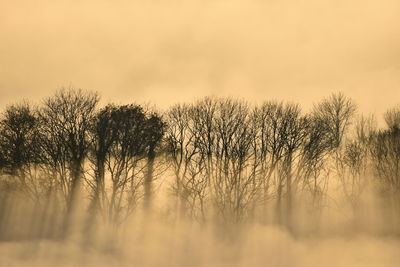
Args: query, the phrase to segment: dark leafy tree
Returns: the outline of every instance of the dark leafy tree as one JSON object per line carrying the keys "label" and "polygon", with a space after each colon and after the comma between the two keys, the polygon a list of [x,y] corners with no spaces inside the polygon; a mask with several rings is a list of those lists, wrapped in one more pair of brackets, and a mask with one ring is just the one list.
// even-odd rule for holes
{"label": "dark leafy tree", "polygon": [[145,208],[148,210],[151,204],[152,194],[152,186],[154,178],[154,168],[157,150],[161,143],[165,130],[165,124],[160,116],[156,113],[152,113],[145,121],[144,132],[144,138],[143,142],[145,142],[147,146],[146,150],[147,156],[147,170],[145,179],[144,184],[144,200]]}
{"label": "dark leafy tree", "polygon": [[37,156],[39,152],[37,146],[38,139],[37,139],[39,123],[36,112],[26,101],[20,104],[8,106],[3,114],[0,124],[0,151],[2,152],[1,161],[3,172],[17,178],[21,189],[31,197],[37,200],[40,194],[40,188],[34,170],[39,162]]}

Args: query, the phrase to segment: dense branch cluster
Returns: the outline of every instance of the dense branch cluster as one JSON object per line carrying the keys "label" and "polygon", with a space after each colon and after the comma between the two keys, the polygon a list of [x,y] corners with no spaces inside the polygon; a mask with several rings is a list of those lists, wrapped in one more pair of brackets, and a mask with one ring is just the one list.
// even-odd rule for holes
{"label": "dense branch cluster", "polygon": [[390,211],[398,212],[400,205],[400,108],[390,109],[385,115],[387,129],[377,129],[373,117],[356,116],[356,107],[353,101],[341,94],[334,94],[316,104],[310,112],[304,113],[298,104],[271,101],[255,106],[235,99],[206,97],[195,102],[175,105],[160,114],[137,104],[123,105],[109,104],[100,108],[98,94],[75,89],[62,89],[36,107],[26,102],[9,106],[3,111],[0,121],[0,231],[10,224],[6,207],[12,198],[29,200],[42,209],[42,213],[57,209],[52,220],[59,221],[65,235],[69,233],[79,206],[86,210],[85,230],[93,229],[100,221],[118,226],[135,212],[141,202],[143,211],[150,212],[162,191],[158,185],[162,184],[168,193],[167,210],[177,219],[191,219],[202,223],[213,220],[224,225],[253,221],[278,223],[292,230],[295,226],[294,217],[298,209],[311,206],[314,214],[320,213],[327,201],[328,185],[337,184],[355,212],[359,208],[361,197],[367,186],[372,186],[385,199]]}

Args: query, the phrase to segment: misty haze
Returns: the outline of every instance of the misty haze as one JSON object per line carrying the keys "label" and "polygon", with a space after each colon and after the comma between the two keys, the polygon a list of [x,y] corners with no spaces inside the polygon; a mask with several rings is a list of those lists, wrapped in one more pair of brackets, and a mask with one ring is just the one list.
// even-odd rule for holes
{"label": "misty haze", "polygon": [[0,1],[0,267],[41,266],[177,266],[222,267],[400,266],[400,2],[396,0],[315,1],[233,0],[141,1],[109,0],[9,1]]}

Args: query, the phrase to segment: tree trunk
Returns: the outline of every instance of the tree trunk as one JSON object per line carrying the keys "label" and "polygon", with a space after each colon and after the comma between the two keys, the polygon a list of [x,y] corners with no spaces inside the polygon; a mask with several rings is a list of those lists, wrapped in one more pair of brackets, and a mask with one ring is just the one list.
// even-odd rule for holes
{"label": "tree trunk", "polygon": [[64,227],[63,232],[64,230],[63,238],[67,238],[70,233],[71,235],[72,229],[73,221],[76,214],[76,209],[79,195],[80,191],[81,177],[82,171],[81,162],[78,161],[76,162],[71,163],[71,186],[68,197],[66,214],[64,223]]}
{"label": "tree trunk", "polygon": [[144,208],[147,213],[151,208],[152,194],[152,187],[154,171],[155,152],[155,148],[154,146],[150,146],[148,154],[148,163],[147,170],[144,183]]}
{"label": "tree trunk", "polygon": [[95,189],[93,193],[93,197],[89,206],[88,210],[88,214],[85,225],[84,229],[84,233],[86,236],[86,242],[90,242],[95,232],[95,225],[97,217],[97,213],[100,207],[100,197],[102,193],[103,195],[104,189],[105,166],[105,163],[103,159],[98,159],[97,161],[96,172],[95,176],[96,182]]}
{"label": "tree trunk", "polygon": [[287,193],[286,213],[286,225],[289,231],[292,231],[292,223],[293,205],[293,201],[292,182],[292,156],[291,152],[288,156],[285,168],[286,173]]}

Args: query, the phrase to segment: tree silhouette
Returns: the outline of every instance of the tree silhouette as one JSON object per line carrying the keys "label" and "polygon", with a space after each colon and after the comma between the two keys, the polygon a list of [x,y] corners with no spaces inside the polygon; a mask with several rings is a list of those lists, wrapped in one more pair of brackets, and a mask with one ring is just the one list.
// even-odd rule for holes
{"label": "tree silhouette", "polygon": [[145,179],[144,184],[144,200],[145,208],[148,209],[150,208],[152,196],[152,185],[154,178],[154,167],[156,155],[156,149],[160,144],[164,135],[165,128],[165,124],[161,118],[157,113],[153,113],[145,120],[144,133],[144,142],[146,143],[147,147],[146,151],[147,155],[147,170]]}
{"label": "tree silhouette", "polygon": [[[62,234],[66,237],[81,226],[87,241],[92,241],[93,234],[104,226],[112,226],[115,231],[140,207],[144,214],[155,214],[155,200],[161,199],[165,186],[173,190],[174,198],[171,209],[161,210],[166,217],[173,216],[178,221],[182,219],[204,223],[212,222],[224,227],[241,225],[250,222],[275,223],[285,227],[294,235],[297,231],[296,215],[308,210],[310,227],[318,226],[323,211],[330,205],[342,201],[352,212],[353,226],[361,225],[364,195],[378,192],[383,218],[388,220],[386,228],[393,232],[398,231],[399,218],[396,214],[400,206],[400,111],[398,107],[389,109],[384,115],[387,128],[378,129],[374,117],[359,116],[355,121],[356,107],[352,100],[341,94],[333,94],[314,105],[310,113],[304,114],[298,104],[286,102],[269,101],[253,106],[244,101],[230,98],[206,97],[193,102],[174,105],[164,113],[156,113],[137,104],[118,105],[110,104],[98,108],[99,96],[95,93],[72,88],[64,88],[44,100],[37,108],[25,102],[6,107],[0,117],[0,229],[9,229],[15,218],[7,218],[7,212],[16,198],[31,204],[38,219],[26,220],[35,233],[45,233],[44,219],[54,222],[53,230],[46,232],[52,237]],[[84,216],[84,225],[80,225],[77,207],[88,211]],[[146,222],[155,218],[148,215]]]}
{"label": "tree silhouette", "polygon": [[1,162],[3,172],[8,174],[18,179],[19,187],[31,198],[38,200],[40,193],[40,189],[35,178],[36,173],[32,170],[39,162],[37,156],[38,151],[37,144],[38,140],[37,138],[39,122],[35,110],[26,102],[25,102],[7,107],[0,122],[0,151],[2,151]]}
{"label": "tree silhouette", "polygon": [[185,217],[188,212],[191,216],[196,217],[197,204],[199,203],[202,219],[204,219],[203,209],[204,191],[207,185],[205,180],[198,177],[202,164],[196,160],[199,154],[199,144],[194,125],[194,118],[193,107],[188,105],[175,105],[167,112],[166,117],[167,126],[165,140],[167,148],[168,157],[172,163],[173,172],[175,177],[173,185],[173,189],[176,195],[176,204],[179,217]]}
{"label": "tree silhouette", "polygon": [[81,181],[84,171],[84,162],[90,147],[89,134],[94,118],[95,111],[99,98],[96,93],[86,92],[80,89],[71,88],[67,89],[64,88],[56,92],[54,96],[46,99],[42,107],[39,112],[39,118],[41,122],[40,133],[40,144],[44,155],[43,160],[49,166],[52,171],[53,175],[57,175],[58,179],[56,183],[63,193],[65,197],[67,208],[65,230],[67,234],[78,200],[78,195],[81,189]]}
{"label": "tree silhouette", "polygon": [[346,133],[351,122],[351,117],[355,114],[356,106],[351,99],[348,98],[341,93],[336,93],[338,94],[333,94],[329,97],[321,101],[321,102],[314,106],[313,115],[320,120],[325,124],[326,129],[328,129],[332,140],[332,144],[334,148],[338,148],[342,144],[344,136]]}

